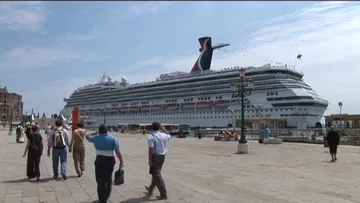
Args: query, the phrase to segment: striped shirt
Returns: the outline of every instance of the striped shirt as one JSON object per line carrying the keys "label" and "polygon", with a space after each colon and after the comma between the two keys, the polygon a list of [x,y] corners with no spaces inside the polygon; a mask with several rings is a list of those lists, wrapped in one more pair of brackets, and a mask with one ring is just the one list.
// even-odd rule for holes
{"label": "striped shirt", "polygon": [[104,134],[88,136],[88,141],[94,143],[94,144],[96,151],[96,155],[99,155],[111,157],[114,156],[114,152],[115,150],[120,148],[120,145],[117,139],[112,135],[107,133],[108,134]]}

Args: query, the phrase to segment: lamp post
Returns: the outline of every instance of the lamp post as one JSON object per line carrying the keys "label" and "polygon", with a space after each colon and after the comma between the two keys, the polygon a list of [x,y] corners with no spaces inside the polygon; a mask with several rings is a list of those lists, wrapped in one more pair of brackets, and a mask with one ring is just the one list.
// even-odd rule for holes
{"label": "lamp post", "polygon": [[244,100],[245,97],[251,95],[252,83],[251,78],[247,81],[244,80],[245,73],[245,69],[241,68],[239,73],[240,79],[240,83],[238,84],[232,83],[231,86],[231,91],[235,98],[236,97],[240,97],[241,99],[241,136],[239,140],[238,147],[238,153],[243,154],[247,154],[248,152],[248,144],[245,135],[245,129]]}
{"label": "lamp post", "polygon": [[343,134],[341,133],[342,125],[342,109],[343,103],[342,102],[338,102],[338,104],[340,112],[340,128],[339,126],[340,130],[340,134]]}
{"label": "lamp post", "polygon": [[12,130],[13,130],[12,126],[13,122],[13,106],[10,106],[11,110],[10,108],[10,122],[9,120],[10,126],[9,131],[9,135],[12,135]]}

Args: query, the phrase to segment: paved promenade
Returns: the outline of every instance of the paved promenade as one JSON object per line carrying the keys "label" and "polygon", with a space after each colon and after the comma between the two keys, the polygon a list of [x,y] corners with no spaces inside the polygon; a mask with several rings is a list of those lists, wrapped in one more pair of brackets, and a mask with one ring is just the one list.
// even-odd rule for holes
{"label": "paved promenade", "polygon": [[[360,202],[360,147],[339,146],[338,163],[329,163],[330,158],[321,145],[298,144],[285,143],[281,145],[261,145],[255,142],[250,142],[250,155],[235,155],[236,142],[215,142],[211,139],[177,139],[173,138],[169,147],[169,152],[166,158],[163,174],[168,190],[169,200],[160,202],[167,202],[176,203],[180,202],[201,203],[206,202],[219,203],[341,203]],[[70,203],[75,202],[90,203],[97,199],[93,162],[95,157],[93,146],[89,143],[86,147],[86,161],[87,167],[83,177],[77,179],[73,164],[72,155],[68,155],[68,180],[62,180],[56,181],[52,179],[52,166],[50,157],[43,156],[41,164],[42,181],[38,182],[26,180],[26,158],[21,158],[26,144],[16,144],[14,136],[8,136],[6,132],[0,130],[0,202],[13,203],[21,203],[42,202],[53,203],[57,202]],[[136,203],[154,201],[159,191],[155,190],[154,195],[150,200],[144,197],[144,185],[149,183],[150,177],[148,173],[146,139],[142,136],[128,136],[121,135],[120,140],[125,163],[125,184],[120,186],[114,186],[110,202]]]}

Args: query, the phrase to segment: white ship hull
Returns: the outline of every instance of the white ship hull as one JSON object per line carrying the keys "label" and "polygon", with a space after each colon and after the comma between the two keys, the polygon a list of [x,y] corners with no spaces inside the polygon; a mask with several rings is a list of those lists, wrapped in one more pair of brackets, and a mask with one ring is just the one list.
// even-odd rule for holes
{"label": "white ship hull", "polygon": [[210,37],[199,38],[201,53],[190,73],[176,72],[161,75],[156,81],[128,85],[126,78],[122,78],[121,82],[112,80],[110,76],[103,76],[99,83],[84,86],[79,88],[69,97],[64,98],[65,106],[62,113],[67,117],[71,117],[71,113],[74,107],[78,107],[82,116],[96,122],[87,122],[94,126],[104,123],[108,126],[115,126],[120,123],[127,124],[140,124],[151,123],[155,121],[171,124],[185,124],[194,127],[225,127],[229,124],[238,126],[241,115],[239,100],[231,89],[232,84],[239,84],[240,80],[239,76],[240,68],[246,72],[241,75],[244,81],[252,80],[251,94],[245,98],[246,102],[244,112],[246,125],[260,121],[274,122],[278,120],[280,124],[275,127],[296,127],[300,126],[314,127],[321,119],[328,105],[328,101],[321,97],[308,85],[303,80],[303,74],[287,66],[273,66],[269,64],[259,67],[249,67],[243,68],[237,67],[227,68],[220,71],[214,71],[210,70],[212,50],[229,45],[223,44],[212,46]]}

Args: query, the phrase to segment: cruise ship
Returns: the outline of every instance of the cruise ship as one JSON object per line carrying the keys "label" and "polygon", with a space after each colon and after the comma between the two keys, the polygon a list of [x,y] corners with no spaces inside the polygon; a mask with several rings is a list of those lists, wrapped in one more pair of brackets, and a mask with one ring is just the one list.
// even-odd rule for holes
{"label": "cruise ship", "polygon": [[203,37],[199,39],[200,45],[200,54],[190,73],[179,71],[161,75],[153,81],[149,82],[130,84],[126,78],[122,76],[121,81],[114,81],[111,76],[103,75],[98,83],[85,85],[76,89],[70,96],[64,98],[65,106],[62,112],[64,116],[71,117],[71,113],[74,107],[79,107],[82,118],[88,118],[87,123],[95,126],[105,122],[109,126],[114,126],[120,123],[127,124],[135,124],[150,123],[154,121],[171,124],[184,124],[193,127],[226,127],[230,124],[234,125],[241,117],[241,106],[239,100],[231,90],[231,84],[240,82],[239,72],[241,68],[245,69],[245,80],[252,79],[252,88],[251,95],[245,97],[246,102],[244,111],[246,120],[266,119],[285,120],[283,127],[297,127],[300,123],[309,127],[314,127],[316,123],[320,121],[328,105],[328,101],[317,94],[303,79],[303,74],[286,65],[280,66],[274,66],[270,64],[266,64],[260,67],[232,67],[217,71],[210,69],[213,51],[220,48],[228,46],[230,44],[222,44],[212,45],[211,37]]}

